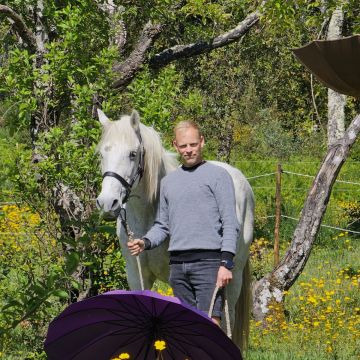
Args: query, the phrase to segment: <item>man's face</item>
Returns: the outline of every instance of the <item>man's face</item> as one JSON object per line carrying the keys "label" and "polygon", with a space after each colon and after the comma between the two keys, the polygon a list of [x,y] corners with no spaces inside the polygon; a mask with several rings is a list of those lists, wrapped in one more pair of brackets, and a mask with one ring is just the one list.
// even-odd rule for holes
{"label": "man's face", "polygon": [[181,128],[176,131],[175,138],[173,144],[177,151],[180,155],[182,161],[185,166],[190,167],[196,165],[202,161],[202,149],[204,145],[204,138],[199,134],[198,130],[191,127],[186,128]]}

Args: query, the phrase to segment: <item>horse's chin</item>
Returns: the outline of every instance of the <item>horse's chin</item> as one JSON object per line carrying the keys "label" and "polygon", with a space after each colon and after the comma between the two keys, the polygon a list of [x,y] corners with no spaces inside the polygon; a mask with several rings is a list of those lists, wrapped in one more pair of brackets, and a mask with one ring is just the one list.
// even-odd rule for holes
{"label": "horse's chin", "polygon": [[107,211],[103,211],[101,215],[103,220],[108,221],[115,221],[118,217],[119,216],[121,207],[118,207],[118,208],[111,210]]}
{"label": "horse's chin", "polygon": [[112,211],[108,211],[110,212],[104,212],[102,216],[103,220],[108,221],[115,221],[117,219],[118,215],[116,215],[116,212]]}

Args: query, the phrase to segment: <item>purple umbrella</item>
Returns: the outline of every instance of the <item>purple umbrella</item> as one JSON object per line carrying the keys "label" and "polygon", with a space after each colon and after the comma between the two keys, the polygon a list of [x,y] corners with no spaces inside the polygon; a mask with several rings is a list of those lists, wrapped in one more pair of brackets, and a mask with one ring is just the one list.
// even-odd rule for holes
{"label": "purple umbrella", "polygon": [[340,93],[353,96],[359,98],[360,96],[360,35],[354,35],[354,36],[342,38],[334,40],[315,40],[304,46],[293,50],[296,56],[324,85]]}
{"label": "purple umbrella", "polygon": [[[205,360],[209,359],[220,360],[242,360],[240,351],[237,347],[226,335],[207,315],[183,303],[178,298],[159,295],[151,291],[118,291],[109,292],[72,304],[50,323],[45,344],[45,349],[49,360],[86,360],[108,360],[123,354],[130,354],[130,360],[172,359],[179,360]],[[155,341],[165,341],[165,349],[161,351],[161,358],[154,346]]]}

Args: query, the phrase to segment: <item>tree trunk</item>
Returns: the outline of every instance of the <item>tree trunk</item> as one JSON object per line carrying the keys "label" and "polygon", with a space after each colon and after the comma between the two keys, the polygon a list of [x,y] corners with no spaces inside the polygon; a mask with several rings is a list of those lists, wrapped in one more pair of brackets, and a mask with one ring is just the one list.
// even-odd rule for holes
{"label": "tree trunk", "polygon": [[[328,132],[328,147],[332,146],[336,141],[343,137],[345,130],[345,114],[346,96],[335,91],[331,89],[328,89],[328,124],[327,128]],[[333,13],[329,24],[327,38],[329,40],[333,40],[337,39],[341,37],[343,23],[344,21],[344,16],[343,12],[341,8],[337,8]]]}
{"label": "tree trunk", "polygon": [[233,121],[230,119],[226,120],[224,125],[220,125],[219,133],[219,137],[220,143],[218,149],[217,158],[219,161],[223,161],[229,163],[231,159],[231,152],[233,145]]}
{"label": "tree trunk", "polygon": [[360,130],[360,114],[354,118],[345,134],[339,141],[329,148],[318,173],[314,180],[304,205],[299,222],[297,226],[290,246],[286,254],[277,267],[254,284],[253,291],[253,313],[256,320],[264,320],[269,310],[269,304],[273,302],[282,302],[284,298],[284,291],[288,290],[293,284],[301,273],[309,257],[312,247],[321,224],[321,221],[326,210],[331,191],[338,174],[349,153],[350,148],[354,143]]}

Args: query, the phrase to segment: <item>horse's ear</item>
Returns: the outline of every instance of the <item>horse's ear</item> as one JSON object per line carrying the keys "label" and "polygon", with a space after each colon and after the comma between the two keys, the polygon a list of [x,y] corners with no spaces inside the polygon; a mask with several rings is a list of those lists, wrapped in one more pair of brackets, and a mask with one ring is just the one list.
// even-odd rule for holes
{"label": "horse's ear", "polygon": [[103,111],[98,108],[97,111],[99,120],[104,127],[108,125],[110,122],[110,121],[106,115],[105,115]]}
{"label": "horse's ear", "polygon": [[131,125],[137,134],[139,132],[140,122],[140,118],[139,113],[135,110],[133,110],[130,117],[130,123]]}

